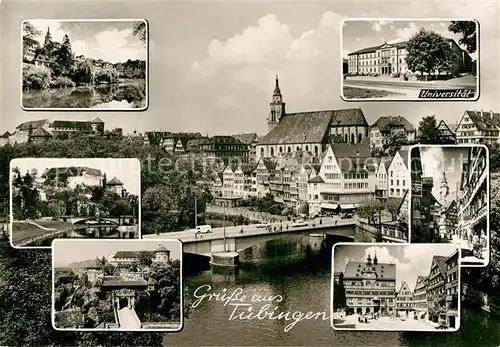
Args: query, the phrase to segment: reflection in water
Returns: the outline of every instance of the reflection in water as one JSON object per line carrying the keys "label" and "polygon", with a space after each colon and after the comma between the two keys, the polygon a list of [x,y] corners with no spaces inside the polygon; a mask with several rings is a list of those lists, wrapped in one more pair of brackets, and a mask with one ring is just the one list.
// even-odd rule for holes
{"label": "reflection in water", "polygon": [[[331,345],[351,347],[356,346],[439,346],[473,346],[498,347],[500,343],[500,320],[471,309],[463,309],[461,328],[457,333],[433,333],[363,332],[335,331],[331,328],[329,320],[303,320],[288,332],[283,331],[290,322],[282,320],[229,320],[234,307],[213,301],[205,301],[190,312],[189,318],[185,320],[184,328],[180,333],[168,334],[165,338],[165,345],[186,346],[204,345],[211,346],[321,346]],[[212,292],[219,292],[226,288],[228,294],[240,287],[249,298],[254,295],[267,296],[283,296],[283,301],[273,301],[270,306],[278,312],[329,312],[330,302],[330,254],[324,252],[318,255],[307,252],[307,238],[301,239],[296,238],[278,242],[271,241],[240,253],[242,268],[237,276],[215,275],[210,271],[204,271],[185,278],[184,283],[193,300],[192,294],[200,286],[208,284],[212,286]],[[268,302],[252,302],[253,311],[257,311]]]}
{"label": "reflection in water", "polygon": [[129,80],[114,84],[105,84],[93,86],[82,86],[70,88],[54,88],[47,90],[37,90],[23,91],[23,106],[26,108],[126,108],[142,108],[146,106],[146,89],[145,80]]}

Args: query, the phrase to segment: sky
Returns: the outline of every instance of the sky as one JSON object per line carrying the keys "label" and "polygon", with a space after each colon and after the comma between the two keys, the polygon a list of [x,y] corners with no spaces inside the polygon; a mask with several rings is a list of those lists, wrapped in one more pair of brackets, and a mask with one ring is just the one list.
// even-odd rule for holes
{"label": "sky", "polygon": [[412,292],[415,287],[417,276],[429,276],[433,255],[449,256],[458,249],[458,245],[454,244],[408,244],[404,245],[396,244],[390,244],[382,246],[369,246],[358,244],[360,245],[339,245],[334,247],[333,262],[334,272],[345,272],[346,266],[349,261],[362,262],[366,262],[368,254],[374,259],[375,252],[379,263],[383,263],[396,264],[396,290],[400,290],[403,280],[407,283]]}
{"label": "sky", "polygon": [[137,59],[146,60],[147,56],[147,50],[145,45],[132,35],[133,29],[134,21],[65,21],[43,20],[28,20],[41,34],[35,38],[43,45],[48,28],[50,28],[50,33],[53,41],[62,43],[64,35],[68,35],[70,39],[72,49],[76,56],[83,55],[89,58],[100,59],[112,63],[124,62],[129,59],[133,60]]}
{"label": "sky", "polygon": [[[425,21],[419,20],[376,20],[370,21],[364,20],[360,21],[356,20],[354,21],[348,21],[344,22],[342,34],[342,53],[344,58],[347,58],[347,54],[360,49],[383,44],[384,42],[393,43],[407,41],[422,28],[436,32],[446,38],[454,39],[456,43],[464,49],[467,47],[459,44],[460,34],[455,34],[447,29],[451,23],[450,21],[430,20]],[[472,59],[477,59],[477,52],[470,54]]]}
{"label": "sky", "polygon": [[156,249],[161,245],[171,251],[170,256],[172,260],[179,260],[182,249],[182,244],[177,240],[157,240],[153,241],[139,240],[56,240],[52,247],[53,261],[55,267],[64,267],[74,262],[78,262],[104,257],[108,258],[117,251],[138,251],[145,250],[152,251]]}
{"label": "sky", "polygon": [[[76,0],[70,7],[62,1],[49,3],[3,1],[2,6],[3,18],[2,91],[3,95],[1,131],[12,131],[20,122],[46,118],[50,120],[86,120],[98,115],[105,123],[106,130],[121,126],[125,133],[155,130],[197,132],[211,135],[250,132],[265,136],[275,77],[278,73],[287,112],[293,112],[361,107],[369,124],[373,124],[380,116],[402,115],[416,126],[423,116],[435,115],[449,123],[457,123],[466,110],[500,110],[499,90],[500,59],[498,33],[499,3],[491,0],[459,2],[405,1],[320,2],[311,0],[298,2],[277,0],[272,2],[200,1],[194,2],[122,1],[119,6],[111,2],[89,2]],[[90,113],[62,111],[56,113],[26,112],[20,108],[21,45],[19,41],[22,20],[37,18],[75,18],[147,18],[149,25],[149,109],[143,112],[120,112],[98,111]],[[481,94],[478,102],[396,102],[384,101],[346,102],[341,99],[341,66],[340,25],[345,18],[391,18],[410,16],[414,17],[455,18],[464,16],[477,19],[481,23],[480,45],[489,51],[480,58],[480,76]]]}
{"label": "sky", "polygon": [[462,173],[462,165],[468,161],[468,147],[425,147],[421,149],[422,169],[424,177],[434,177],[434,185],[432,191],[433,195],[439,200],[439,196],[440,186],[444,171],[445,173],[450,191],[450,193],[455,192],[460,188],[456,186],[460,181]]}
{"label": "sky", "polygon": [[11,168],[19,168],[21,173],[35,169],[40,176],[47,168],[75,166],[82,166],[99,169],[106,174],[108,182],[115,176],[124,184],[123,186],[129,193],[140,196],[141,188],[140,190],[141,169],[139,160],[135,159],[100,159],[92,158],[82,159],[66,158],[62,159],[54,158],[16,158],[11,161]]}

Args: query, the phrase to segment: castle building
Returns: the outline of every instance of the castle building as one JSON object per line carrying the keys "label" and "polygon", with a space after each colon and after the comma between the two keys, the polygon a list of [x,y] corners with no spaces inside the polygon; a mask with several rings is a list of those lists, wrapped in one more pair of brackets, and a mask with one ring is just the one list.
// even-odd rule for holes
{"label": "castle building", "polygon": [[100,259],[96,258],[93,262],[85,267],[86,272],[88,280],[90,283],[95,284],[99,279],[104,277],[103,267],[104,263]]}
{"label": "castle building", "polygon": [[[420,74],[420,71],[410,71],[407,65],[408,47],[408,40],[402,42],[390,43],[364,48],[348,54],[348,68],[349,74],[356,75],[366,75],[370,74],[387,75],[404,74],[410,72]],[[472,60],[469,54],[464,50],[452,39],[445,38],[453,52],[454,59],[451,71],[445,73],[456,76],[462,73],[472,73]]]}
{"label": "castle building", "polygon": [[360,262],[348,261],[343,279],[347,306],[351,312],[361,314],[379,313],[382,315],[390,315],[395,312],[396,294],[395,290],[396,272],[396,264],[379,263],[376,254],[373,259],[368,255],[366,262]]}
{"label": "castle building", "polygon": [[101,170],[88,167],[78,167],[73,166],[69,167],[57,167],[49,168],[42,174],[42,178],[52,180],[56,186],[63,185],[71,189],[75,189],[78,186],[87,186],[89,187],[102,186],[104,176]]}
{"label": "castle building", "polygon": [[276,157],[288,153],[308,153],[317,157],[326,150],[328,144],[335,142],[341,142],[353,144],[361,143],[368,135],[368,124],[361,109],[328,110],[293,113],[287,113],[279,85],[279,81],[277,77],[270,107],[270,114],[268,118],[268,134],[264,136],[256,146],[257,159],[264,157]]}
{"label": "castle building", "polygon": [[158,248],[154,251],[154,255],[153,262],[170,262],[170,251],[161,244],[160,244]]}
{"label": "castle building", "polygon": [[106,182],[106,186],[112,191],[122,197],[123,189],[124,191],[123,184],[117,177],[113,177],[109,182]]}

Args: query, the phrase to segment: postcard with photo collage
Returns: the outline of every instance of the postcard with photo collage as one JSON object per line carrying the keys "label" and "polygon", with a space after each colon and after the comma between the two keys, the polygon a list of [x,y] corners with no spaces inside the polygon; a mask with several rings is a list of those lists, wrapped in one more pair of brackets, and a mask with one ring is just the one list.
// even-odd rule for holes
{"label": "postcard with photo collage", "polygon": [[417,346],[500,347],[500,68],[499,3],[491,0],[454,2],[407,0],[396,2],[243,2],[100,1],[92,3],[82,0],[52,2],[3,0],[1,8],[0,217],[0,346],[228,346]]}

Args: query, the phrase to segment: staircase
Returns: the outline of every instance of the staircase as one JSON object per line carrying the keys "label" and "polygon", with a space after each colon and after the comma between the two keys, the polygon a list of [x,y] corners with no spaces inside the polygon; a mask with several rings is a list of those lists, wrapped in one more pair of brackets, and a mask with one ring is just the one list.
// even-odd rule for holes
{"label": "staircase", "polygon": [[127,330],[140,329],[142,324],[141,323],[134,309],[131,309],[127,307],[124,307],[124,308],[117,310],[118,323],[121,330],[122,329]]}

